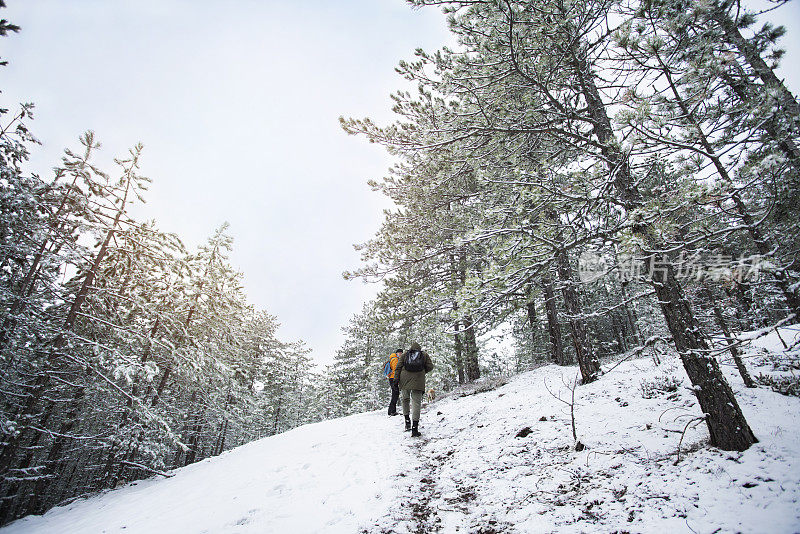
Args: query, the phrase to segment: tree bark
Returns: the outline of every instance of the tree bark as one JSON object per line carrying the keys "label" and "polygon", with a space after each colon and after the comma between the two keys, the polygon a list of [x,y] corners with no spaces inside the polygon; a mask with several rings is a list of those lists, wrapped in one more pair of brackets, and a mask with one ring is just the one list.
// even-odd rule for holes
{"label": "tree bark", "polygon": [[[480,371],[478,359],[478,350],[473,320],[471,316],[465,316],[462,322],[464,329],[464,343],[462,352],[464,363],[466,381],[470,382],[480,378]],[[465,250],[460,250],[457,273],[462,288],[466,284],[467,268],[467,259]]]}

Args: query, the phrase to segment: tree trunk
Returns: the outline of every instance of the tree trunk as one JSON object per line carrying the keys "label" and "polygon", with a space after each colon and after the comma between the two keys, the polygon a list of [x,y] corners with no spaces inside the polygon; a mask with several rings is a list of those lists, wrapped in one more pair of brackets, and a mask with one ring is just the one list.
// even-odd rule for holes
{"label": "tree trunk", "polygon": [[463,360],[463,351],[461,337],[459,330],[460,328],[460,321],[455,321],[455,328],[454,341],[456,357],[456,367],[458,382],[462,386],[465,382],[465,378]]}
{"label": "tree trunk", "polygon": [[[461,320],[464,327],[464,341],[462,354],[464,362],[465,374],[465,378],[467,382],[471,382],[480,378],[480,372],[478,360],[478,350],[473,320],[471,316],[466,316]],[[467,272],[467,253],[462,249],[459,254],[458,266],[454,273],[457,277],[461,287],[465,287]],[[451,256],[451,261],[455,260]]]}
{"label": "tree trunk", "polygon": [[540,327],[537,314],[535,301],[533,297],[533,292],[531,287],[530,292],[531,298],[526,304],[527,316],[531,332],[531,353],[533,356],[533,362],[538,361],[541,347],[540,337],[541,339]]}
{"label": "tree trunk", "polygon": [[612,312],[610,316],[612,328],[614,335],[619,346],[619,352],[623,353],[628,351],[626,340],[625,324],[616,314]]}
{"label": "tree trunk", "polygon": [[283,396],[283,392],[281,388],[277,400],[277,405],[276,407],[273,421],[272,434],[273,435],[277,434],[278,430],[278,424],[281,411]]}
{"label": "tree trunk", "polygon": [[629,282],[621,282],[621,295],[626,303],[624,307],[635,345],[640,345],[644,340],[638,325],[638,318],[634,309],[631,308],[631,304],[627,302],[628,298],[627,291],[627,286]]}
{"label": "tree trunk", "polygon": [[[26,397],[25,403],[16,418],[19,421],[24,421],[21,425],[22,429],[16,434],[9,437],[4,445],[0,454],[0,474],[5,474],[12,467],[21,443],[26,436],[28,430],[38,433],[39,431],[30,429],[29,421],[34,415],[34,411],[36,407],[46,391],[50,381],[50,376],[45,373],[39,373],[31,387],[31,391]],[[44,413],[49,415],[49,410]]]}
{"label": "tree trunk", "polygon": [[558,319],[558,314],[555,299],[555,295],[551,278],[547,276],[542,279],[542,284],[548,327],[548,331],[551,344],[551,360],[558,365],[568,365],[571,363],[567,359],[564,352],[560,326]]}
{"label": "tree trunk", "polygon": [[737,303],[737,321],[735,327],[736,330],[750,330],[754,328],[751,312],[753,307],[753,301],[747,292],[750,285],[747,281],[739,282],[734,280],[733,288],[723,287],[728,297]]}
{"label": "tree trunk", "polygon": [[756,386],[743,361],[741,355],[731,334],[725,319],[723,313],[709,288],[704,283],[703,290],[712,307],[716,321],[723,334],[729,350],[746,387],[751,388],[755,388]]}
{"label": "tree trunk", "polygon": [[716,360],[708,356],[710,348],[676,279],[671,265],[667,264],[663,269],[654,269],[649,273],[653,279],[657,297],[668,326],[681,359],[692,384],[709,429],[712,444],[724,450],[745,450],[758,441],[746,421],[730,387],[723,375]]}
{"label": "tree trunk", "polygon": [[538,331],[538,322],[534,299],[526,302],[526,308],[528,320],[531,331],[531,342],[534,349],[536,344]]}
{"label": "tree trunk", "polygon": [[219,437],[214,450],[214,455],[218,455],[223,452],[227,435],[229,423],[228,418],[225,418]]}
{"label": "tree trunk", "polygon": [[151,402],[151,406],[154,407],[157,405],[165,388],[170,375],[172,370],[172,363],[170,360],[167,364],[157,387],[153,398]]}
{"label": "tree trunk", "polygon": [[[46,466],[46,474],[54,476],[57,468],[64,460],[61,457],[61,453],[70,433],[78,422],[80,411],[80,402],[85,395],[85,386],[76,388],[72,398],[69,402],[69,409],[54,441],[48,453],[45,464]],[[34,497],[28,509],[28,513],[42,513],[44,500],[45,492],[49,479],[42,478],[36,484],[34,493]]]}
{"label": "tree trunk", "polygon": [[576,356],[581,374],[583,384],[587,384],[597,379],[600,374],[599,360],[589,344],[584,321],[580,318],[581,310],[578,294],[574,286],[572,272],[566,252],[562,249],[556,252],[557,268],[562,286],[562,293],[569,322]]}
{"label": "tree trunk", "polygon": [[[3,525],[17,517],[15,513],[17,508],[22,502],[21,497],[18,493],[21,488],[25,483],[14,481],[5,490],[3,494],[2,504],[0,507],[0,525]],[[30,468],[33,462],[38,445],[43,433],[39,432],[35,432],[32,436],[30,441],[26,446],[27,451],[23,459],[18,466],[21,473]],[[43,428],[46,428],[52,413],[52,405],[45,410],[40,423]],[[8,473],[4,471],[4,478],[8,478]]]}
{"label": "tree trunk", "polygon": [[464,323],[464,332],[466,355],[465,361],[466,381],[471,382],[480,378],[480,372],[478,360],[478,350],[474,328],[471,316],[466,316]]}

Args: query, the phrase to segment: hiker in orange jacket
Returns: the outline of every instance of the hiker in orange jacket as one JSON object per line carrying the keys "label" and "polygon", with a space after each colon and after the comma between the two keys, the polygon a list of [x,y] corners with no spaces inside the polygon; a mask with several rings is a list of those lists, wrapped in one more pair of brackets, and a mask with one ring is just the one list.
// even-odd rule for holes
{"label": "hiker in orange jacket", "polygon": [[397,410],[397,404],[399,397],[399,384],[395,371],[399,360],[402,354],[402,349],[398,349],[395,353],[391,354],[389,360],[389,364],[390,372],[387,376],[391,390],[391,398],[388,409],[388,415],[393,416],[398,415]]}

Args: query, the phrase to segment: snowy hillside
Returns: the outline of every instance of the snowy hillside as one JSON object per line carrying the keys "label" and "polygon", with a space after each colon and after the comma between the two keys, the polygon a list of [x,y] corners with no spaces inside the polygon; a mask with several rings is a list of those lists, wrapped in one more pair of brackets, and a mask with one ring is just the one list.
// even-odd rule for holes
{"label": "snowy hillside", "polygon": [[[746,390],[730,368],[728,374],[747,418],[761,442],[741,454],[706,448],[707,428],[690,423],[682,444],[680,461],[675,465],[680,434],[699,412],[676,358],[665,358],[657,366],[650,357],[623,362],[597,382],[576,389],[575,412],[577,435],[587,448],[579,453],[572,450],[569,407],[553,395],[568,401],[575,368],[546,366],[513,378],[507,384],[487,391],[465,390],[430,404],[422,415],[423,438],[413,440],[401,430],[402,420],[373,412],[310,425],[242,447],[175,472],[173,478],[145,481],[53,510],[41,517],[28,517],[11,524],[1,533],[105,533],[437,532],[754,532],[790,533],[800,531],[800,399],[780,395],[764,388]],[[774,338],[757,339],[756,345],[775,347]]]}

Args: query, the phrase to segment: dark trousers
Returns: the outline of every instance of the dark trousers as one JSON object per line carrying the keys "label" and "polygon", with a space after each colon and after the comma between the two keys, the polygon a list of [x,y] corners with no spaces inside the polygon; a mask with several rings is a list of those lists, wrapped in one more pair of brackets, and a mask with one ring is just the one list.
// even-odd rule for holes
{"label": "dark trousers", "polygon": [[391,398],[388,409],[388,414],[392,415],[397,413],[397,404],[399,396],[399,386],[398,382],[394,379],[389,379],[389,382],[391,390]]}

